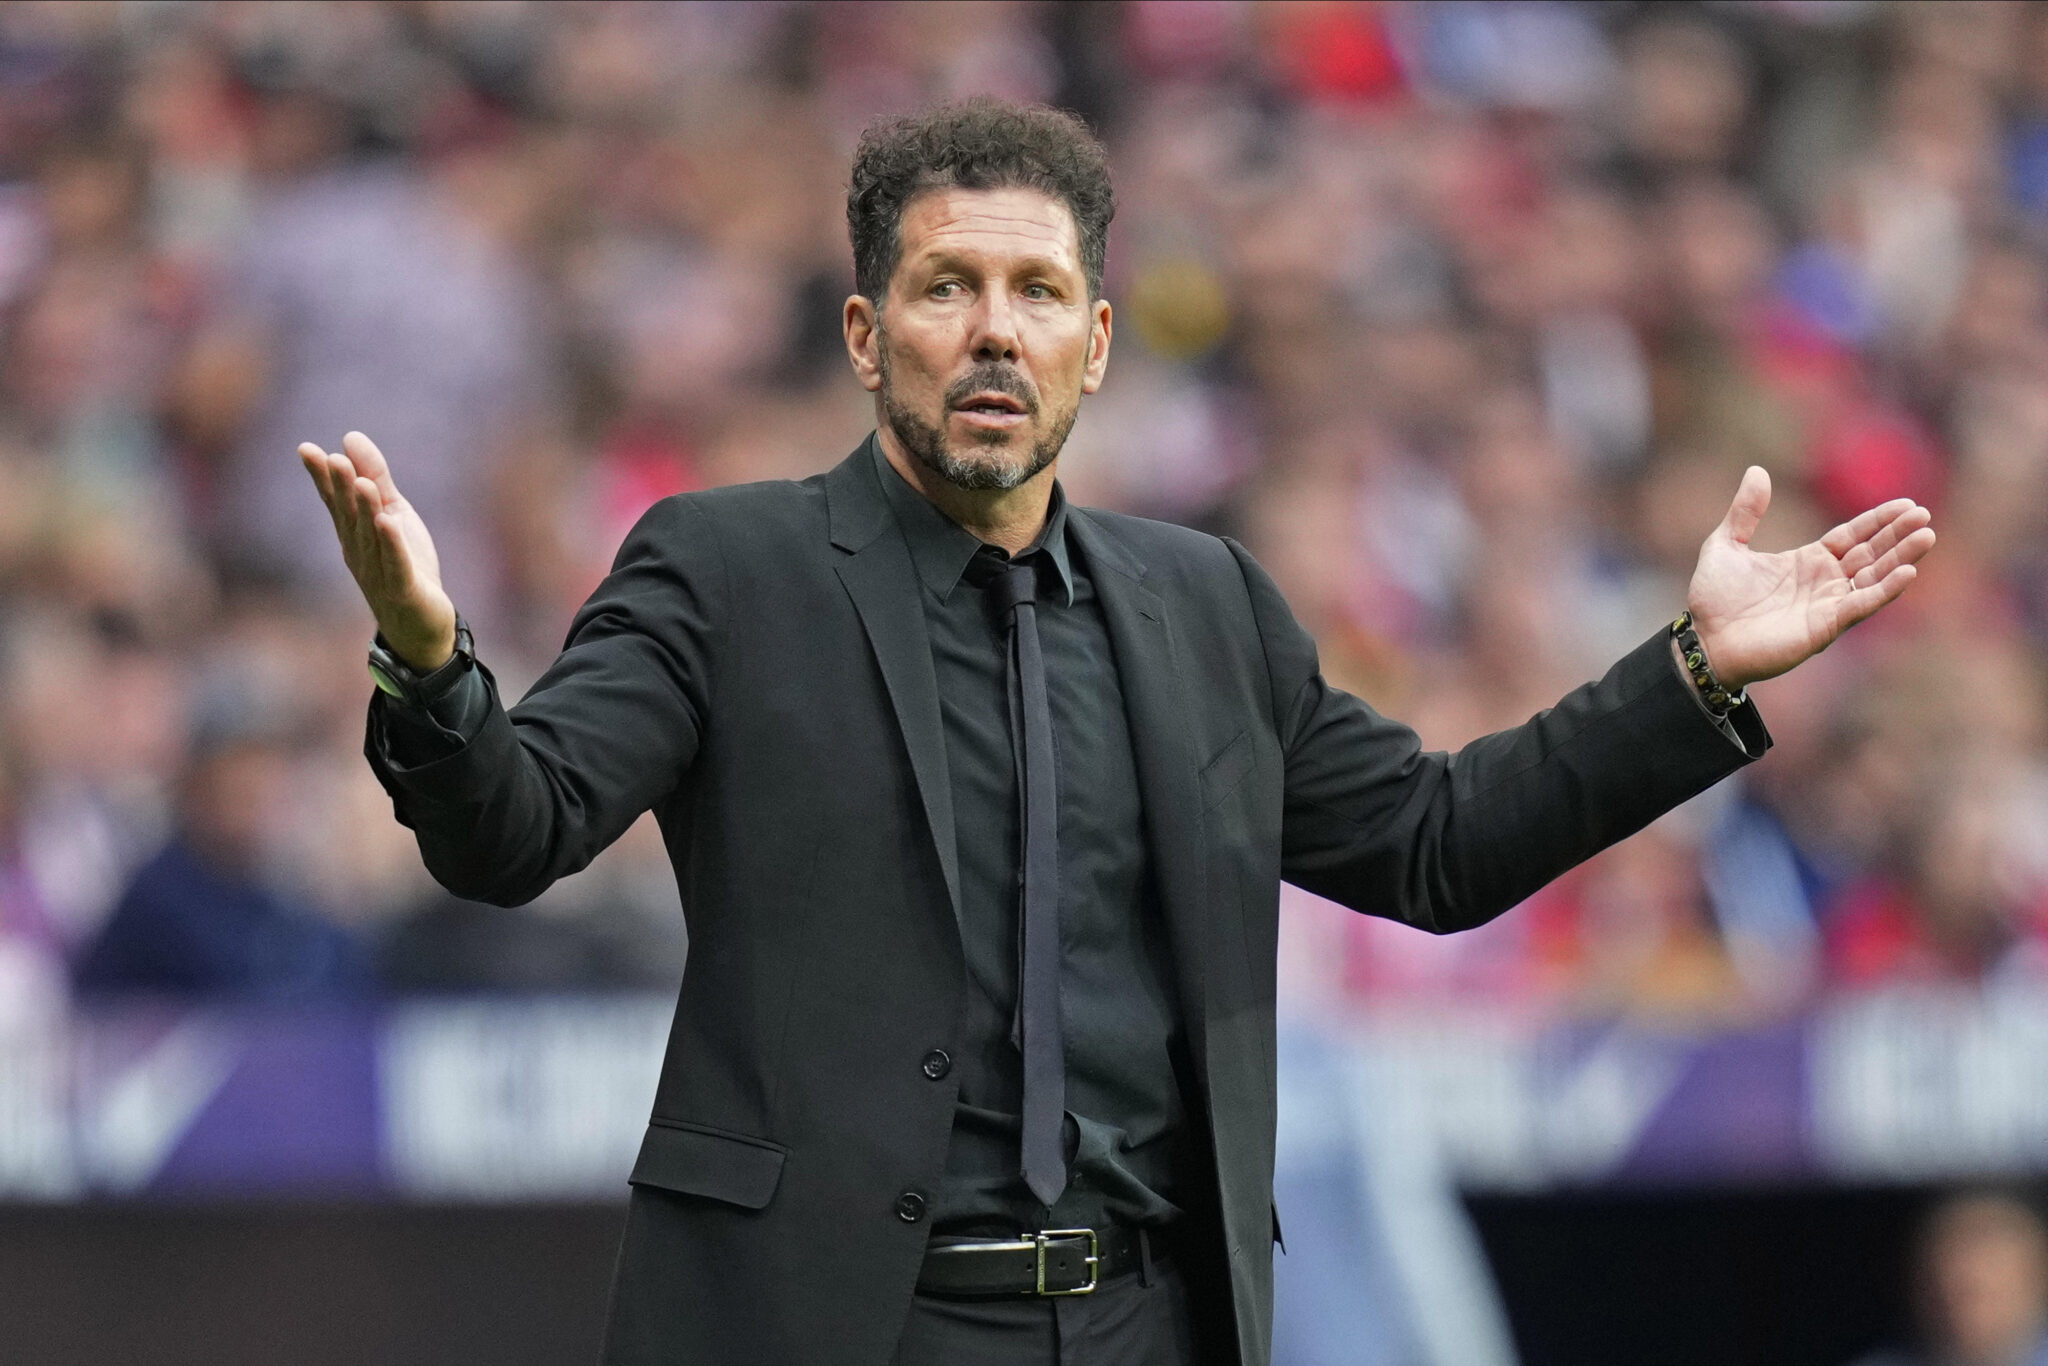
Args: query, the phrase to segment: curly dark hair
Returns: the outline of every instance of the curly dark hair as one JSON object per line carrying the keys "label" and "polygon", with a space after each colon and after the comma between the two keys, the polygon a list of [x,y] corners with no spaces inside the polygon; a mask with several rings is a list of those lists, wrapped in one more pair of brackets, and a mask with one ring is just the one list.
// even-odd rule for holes
{"label": "curly dark hair", "polygon": [[848,187],[847,216],[854,258],[856,291],[880,305],[900,255],[899,227],[906,205],[921,191],[942,188],[990,189],[1019,186],[1040,190],[1063,201],[1073,214],[1079,234],[1081,256],[1091,298],[1100,298],[1108,231],[1115,207],[1105,148],[1079,117],[1066,111],[979,97],[869,127],[860,138]]}

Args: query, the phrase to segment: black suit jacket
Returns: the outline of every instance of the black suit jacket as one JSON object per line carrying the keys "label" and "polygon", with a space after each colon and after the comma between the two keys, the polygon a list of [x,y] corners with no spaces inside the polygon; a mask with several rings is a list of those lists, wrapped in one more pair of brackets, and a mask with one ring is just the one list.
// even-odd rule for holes
{"label": "black suit jacket", "polygon": [[[510,714],[499,707],[459,753],[413,769],[390,762],[374,702],[368,750],[435,876],[461,897],[518,904],[585,863],[647,808],[657,815],[681,884],[691,938],[687,969],[634,1185],[611,1307],[605,1359],[620,1366],[816,1363],[886,1366],[907,1309],[927,1236],[918,1201],[940,1181],[954,1108],[953,1082],[921,1070],[928,1050],[953,1044],[963,996],[952,810],[936,688],[914,570],[865,446],[829,474],[673,497],[655,506],[626,539],[613,571],[575,619],[563,654]],[[1661,633],[1549,712],[1446,757],[1320,678],[1314,646],[1269,579],[1236,544],[1171,525],[1074,508],[1069,534],[1092,568],[1119,670],[1214,1175],[1213,1264],[1240,1362],[1264,1366],[1270,1342],[1273,1212],[1276,910],[1281,878],[1350,906],[1441,932],[1478,924],[1744,762],[1691,696]],[[1749,750],[1768,743],[1752,715]]]}

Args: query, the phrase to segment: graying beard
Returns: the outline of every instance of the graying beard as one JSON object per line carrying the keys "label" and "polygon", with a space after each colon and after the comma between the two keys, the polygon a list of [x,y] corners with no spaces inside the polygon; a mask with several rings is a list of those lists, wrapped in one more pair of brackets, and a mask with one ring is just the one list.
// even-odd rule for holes
{"label": "graying beard", "polygon": [[[1033,447],[1030,459],[1021,465],[966,459],[947,450],[943,431],[895,402],[886,341],[878,347],[882,405],[888,424],[900,442],[921,463],[952,485],[967,491],[1007,491],[1022,486],[1049,466],[1061,451],[1079,410],[1070,411],[1062,421]],[[983,443],[995,445],[1000,436],[989,432]]]}

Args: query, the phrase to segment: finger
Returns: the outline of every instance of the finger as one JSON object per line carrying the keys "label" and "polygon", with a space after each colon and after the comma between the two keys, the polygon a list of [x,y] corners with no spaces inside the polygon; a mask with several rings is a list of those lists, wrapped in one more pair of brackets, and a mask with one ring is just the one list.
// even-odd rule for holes
{"label": "finger", "polygon": [[377,483],[369,477],[357,475],[352,482],[352,489],[357,500],[359,513],[371,517],[383,510],[383,498]]}
{"label": "finger", "polygon": [[1908,508],[1866,540],[1852,547],[1839,558],[1844,572],[1853,576],[1876,562],[1896,545],[1931,521],[1931,511],[1916,504]]}
{"label": "finger", "polygon": [[345,550],[352,549],[356,516],[356,499],[353,483],[355,477],[352,466],[345,456],[335,453],[325,453],[327,482],[332,494],[329,506]]}
{"label": "finger", "polygon": [[387,461],[373,441],[360,431],[351,431],[344,436],[343,448],[349,455],[358,473],[373,480],[385,501],[395,501],[399,495]]}
{"label": "finger", "polygon": [[1843,599],[1838,614],[1839,629],[1844,631],[1866,619],[1896,598],[1912,583],[1917,574],[1916,566],[1904,563],[1896,567],[1879,582],[1853,591]]}
{"label": "finger", "polygon": [[299,445],[297,452],[314,483],[323,501],[332,512],[333,487],[328,475],[327,454],[315,443],[307,442]]}
{"label": "finger", "polygon": [[346,551],[348,540],[346,525],[340,504],[346,496],[341,493],[332,469],[331,460],[325,451],[313,443],[302,443],[298,449],[301,460],[313,481],[337,536]]}
{"label": "finger", "polygon": [[375,567],[379,557],[375,520],[382,507],[376,483],[366,477],[358,476],[352,482],[352,515],[351,533],[360,562],[367,567]]}
{"label": "finger", "polygon": [[359,476],[353,464],[345,454],[338,452],[327,453],[329,478],[337,496],[337,502],[352,511],[354,498],[353,489],[354,482]]}
{"label": "finger", "polygon": [[350,550],[352,517],[354,500],[348,477],[337,474],[337,462],[344,468],[348,468],[345,458],[329,454],[314,443],[302,443],[298,450],[302,461],[315,483],[345,554]]}
{"label": "finger", "polygon": [[1861,588],[1880,582],[1899,566],[1913,564],[1923,557],[1935,545],[1935,534],[1931,528],[1922,527],[1909,535],[1890,551],[1853,576],[1851,582],[1854,587]]}
{"label": "finger", "polygon": [[1838,558],[1915,505],[1912,499],[1900,498],[1872,508],[1853,519],[1834,528],[1821,538],[1821,544]]}
{"label": "finger", "polygon": [[1733,500],[1718,530],[1738,544],[1747,545],[1757,529],[1771,499],[1771,485],[1768,473],[1760,466],[1752,465],[1746,469]]}
{"label": "finger", "polygon": [[379,557],[388,581],[395,591],[403,591],[414,581],[414,570],[411,551],[403,535],[397,516],[386,511],[374,519]]}

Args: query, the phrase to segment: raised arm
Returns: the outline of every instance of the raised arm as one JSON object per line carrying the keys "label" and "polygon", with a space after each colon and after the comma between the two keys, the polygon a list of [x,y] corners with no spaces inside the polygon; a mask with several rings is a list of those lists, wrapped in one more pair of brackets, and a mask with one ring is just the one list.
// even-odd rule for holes
{"label": "raised arm", "polygon": [[[684,499],[666,499],[649,511],[627,537],[608,576],[576,615],[561,655],[508,713],[482,660],[458,686],[471,692],[460,710],[474,720],[458,734],[439,716],[442,709],[373,692],[365,749],[401,820],[415,831],[428,871],[459,897],[518,905],[581,867],[682,781],[697,750],[708,716],[715,639],[722,629],[723,562],[707,519]],[[351,432],[338,456],[301,446],[301,457],[333,514],[344,554],[391,650],[416,671],[435,670],[455,657],[455,609],[441,585],[431,540],[373,443]]]}
{"label": "raised arm", "polygon": [[[1601,680],[1581,687],[1523,725],[1478,739],[1454,754],[1424,751],[1415,733],[1324,682],[1312,643],[1263,571],[1241,556],[1272,675],[1276,724],[1286,758],[1282,876],[1359,911],[1394,917],[1439,932],[1482,924],[1573,865],[1629,834],[1763,752],[1770,740],[1753,705],[1738,706],[1730,716],[1735,743],[1711,719],[1664,630],[1624,657]],[[1934,539],[1925,510],[1907,500],[1887,502],[1796,551],[1764,556],[1747,545],[1770,496],[1764,471],[1751,469],[1728,515],[1704,545],[1688,600],[1715,672],[1731,689],[1782,672],[1820,650],[1903,591]]]}

